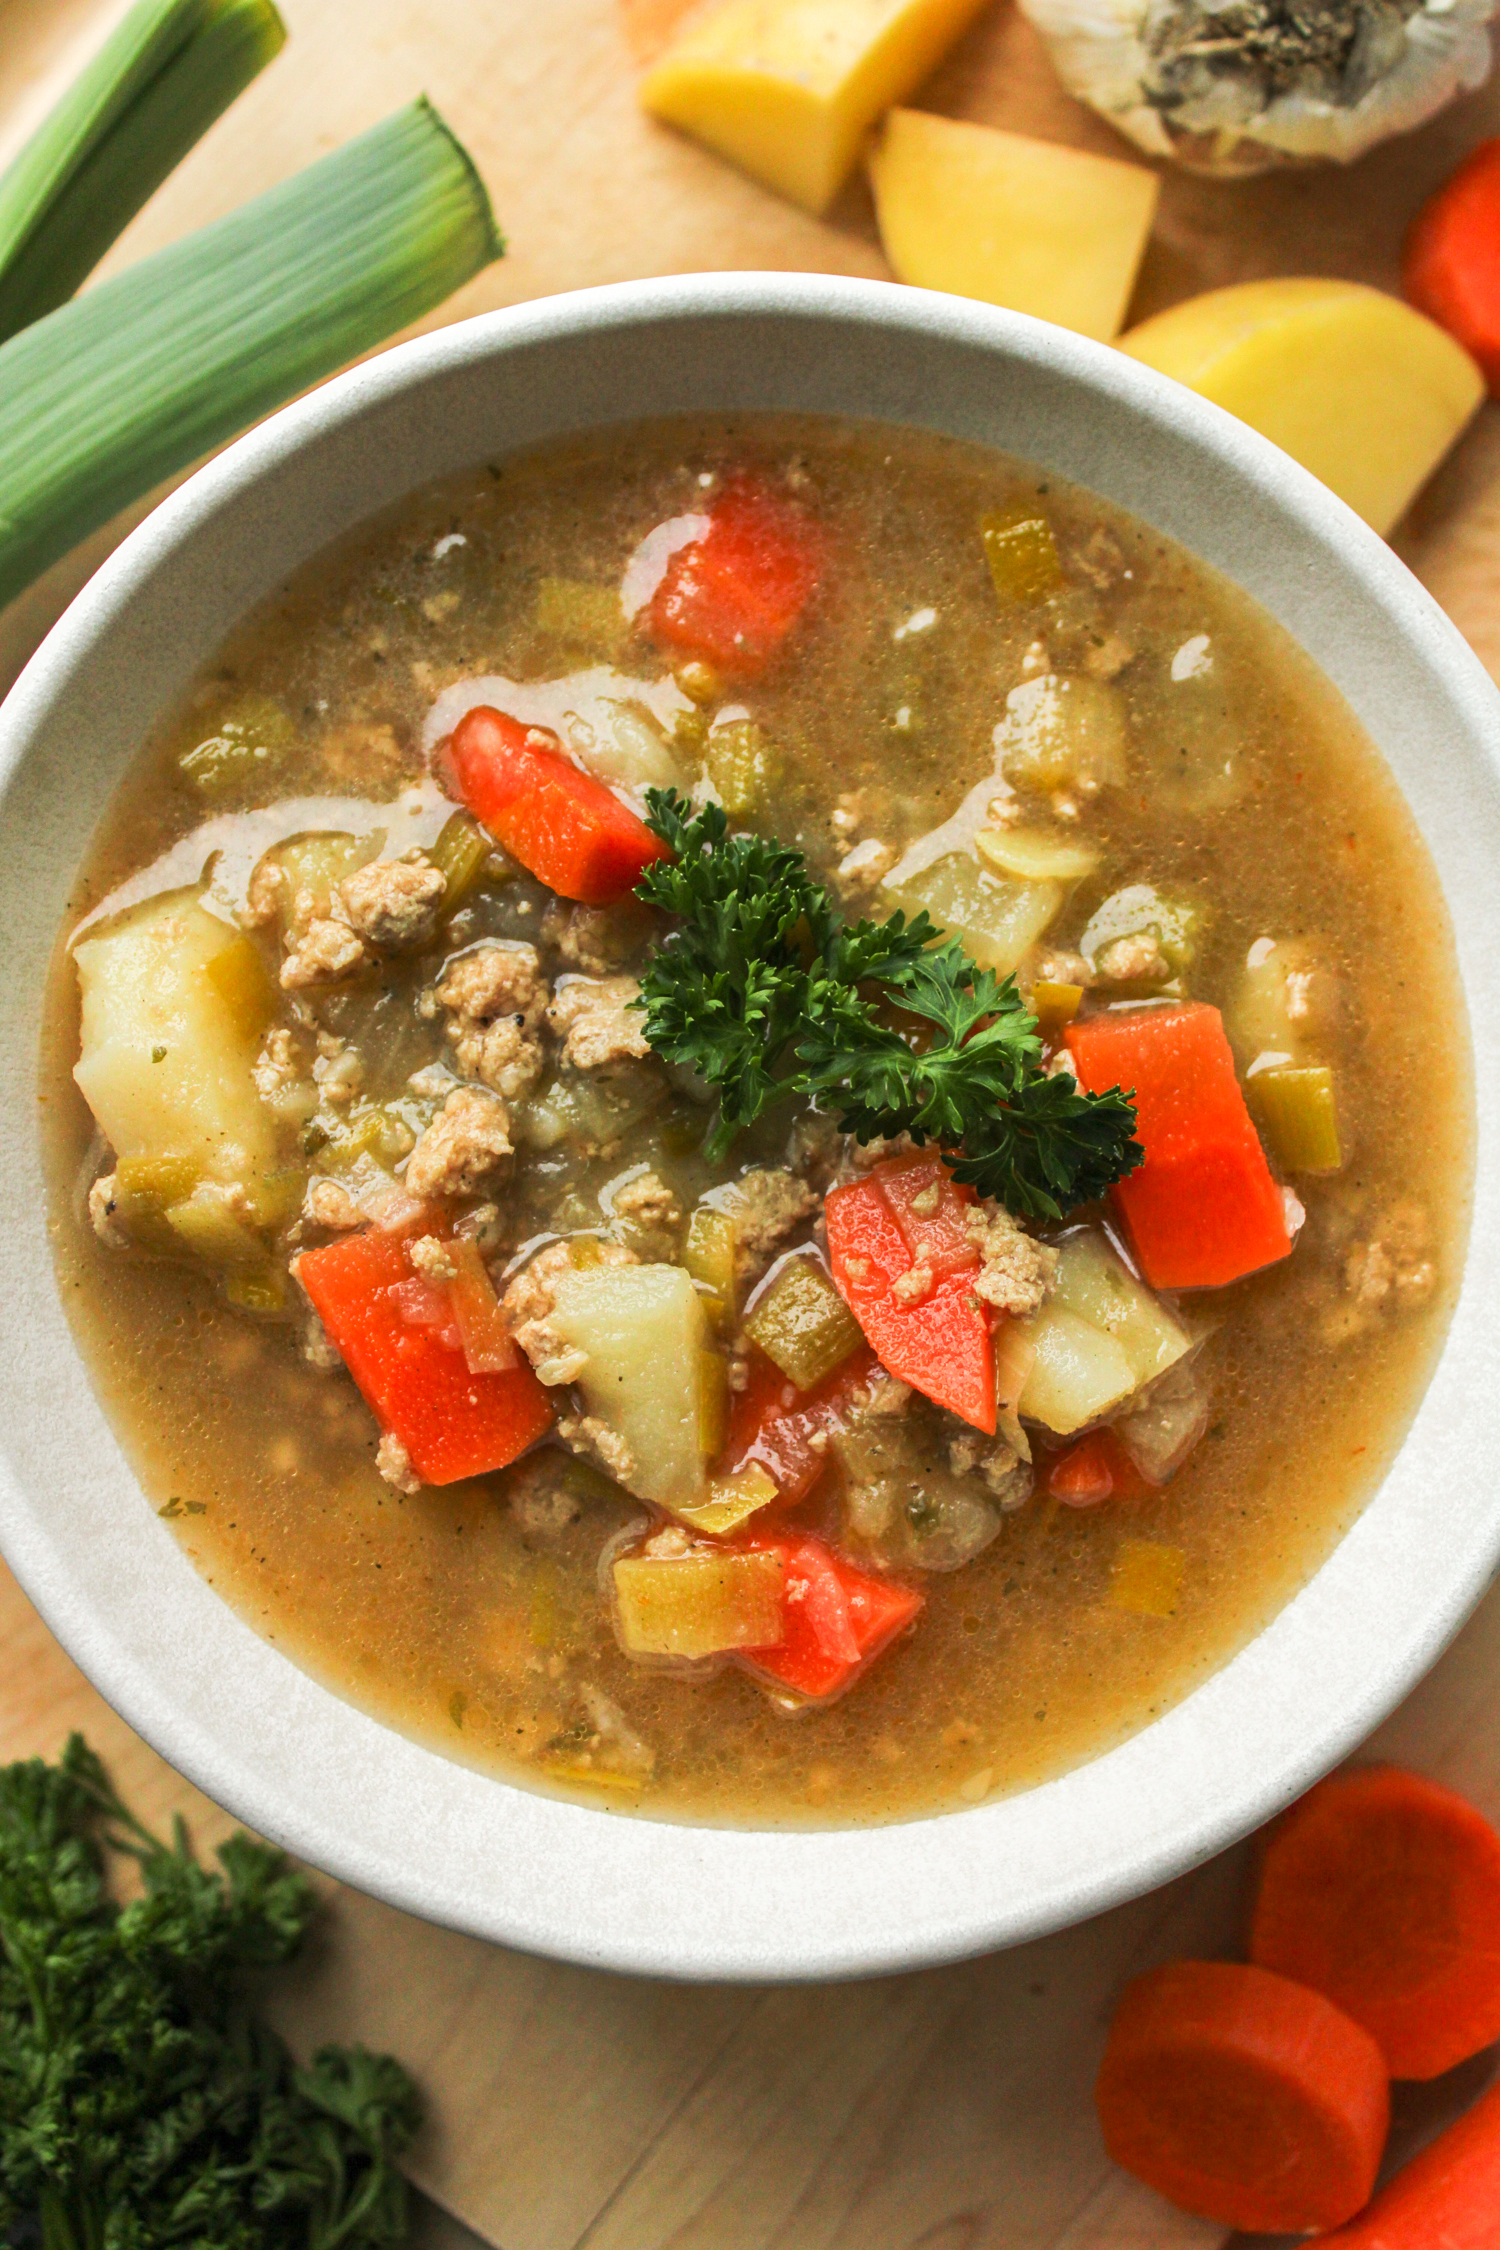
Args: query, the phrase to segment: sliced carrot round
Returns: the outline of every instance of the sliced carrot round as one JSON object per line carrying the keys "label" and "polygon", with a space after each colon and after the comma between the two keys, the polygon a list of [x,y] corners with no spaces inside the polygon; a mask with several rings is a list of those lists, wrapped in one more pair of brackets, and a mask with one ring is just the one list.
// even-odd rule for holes
{"label": "sliced carrot round", "polygon": [[1495,2086],[1393,2178],[1348,2228],[1326,2239],[1327,2250],[1492,2250],[1500,2236],[1500,2086]]}
{"label": "sliced carrot round", "polygon": [[1128,1986],[1112,2027],[1095,2094],[1105,2143],[1113,2160],[1184,2210],[1230,2227],[1263,2232],[1300,2232],[1340,2226],[1364,2205],[1373,2187],[1389,2121],[1389,2084],[1381,2052],[1369,2034],[1320,1995],[1255,1966],[1183,1960],[1149,1972]]}
{"label": "sliced carrot round", "polygon": [[1428,2080],[1500,2038],[1500,1835],[1468,1801],[1424,1777],[1390,1766],[1334,1775],[1298,1801],[1270,1833],[1249,1946],[1253,1961],[1316,1988],[1367,2029],[1378,2040],[1394,2078]]}

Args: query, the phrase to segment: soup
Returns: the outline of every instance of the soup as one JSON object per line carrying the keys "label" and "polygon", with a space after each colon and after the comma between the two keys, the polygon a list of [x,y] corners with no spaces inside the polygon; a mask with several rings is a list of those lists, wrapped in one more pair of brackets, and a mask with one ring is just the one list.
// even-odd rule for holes
{"label": "soup", "polygon": [[94,840],[58,947],[44,1068],[58,1263],[81,1347],[155,1509],[239,1613],[343,1695],[469,1764],[626,1812],[774,1825],[907,1818],[1027,1786],[1118,1743],[1226,1660],[1304,1583],[1374,1490],[1415,1409],[1458,1286],[1471,1132],[1464,1016],[1436,877],[1386,770],[1333,690],[1259,608],[1171,542],[1091,495],[990,451],[897,429],[765,417],[663,423],[549,447],[421,493],[310,563],[238,629],[145,746]]}

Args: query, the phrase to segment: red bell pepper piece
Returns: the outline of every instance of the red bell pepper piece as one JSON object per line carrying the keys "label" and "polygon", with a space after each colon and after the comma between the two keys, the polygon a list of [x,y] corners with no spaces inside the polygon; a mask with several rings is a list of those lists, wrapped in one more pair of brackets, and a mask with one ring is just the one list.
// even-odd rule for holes
{"label": "red bell pepper piece", "polygon": [[712,508],[707,533],[674,554],[649,606],[649,627],[658,640],[708,661],[730,678],[751,679],[764,670],[798,622],[820,579],[823,543],[816,526],[787,501],[742,476],[731,481]]}
{"label": "red bell pepper piece", "polygon": [[874,1354],[864,1347],[807,1392],[801,1391],[763,1353],[751,1352],[748,1387],[733,1396],[726,1446],[713,1472],[726,1477],[752,1464],[763,1468],[776,1483],[782,1503],[791,1505],[806,1497],[824,1468],[828,1454],[811,1441],[839,1426],[851,1399],[872,1380],[878,1369]]}
{"label": "red bell pepper piece", "polygon": [[507,1372],[471,1373],[463,1354],[432,1327],[411,1322],[402,1295],[413,1278],[404,1235],[369,1228],[302,1255],[297,1277],[380,1425],[403,1443],[418,1477],[436,1486],[493,1471],[511,1462],[545,1432],[555,1418],[551,1399],[524,1359]]}
{"label": "red bell pepper piece", "polygon": [[1129,1230],[1146,1280],[1157,1289],[1221,1287],[1288,1255],[1292,1245],[1281,1191],[1273,1178],[1238,1082],[1220,1011],[1204,1003],[1099,1014],[1070,1024],[1065,1036],[1080,1082],[1090,1092],[1132,1087],[1137,1116],[1136,1136],[1145,1152],[1143,1164],[1110,1192]]}
{"label": "red bell pepper piece", "polygon": [[924,1598],[907,1587],[860,1571],[816,1538],[792,1533],[759,1533],[737,1542],[744,1547],[781,1554],[785,1565],[783,1601],[784,1636],[777,1648],[743,1651],[742,1660],[807,1699],[827,1700],[847,1687],[858,1672],[916,1617]]}
{"label": "red bell pepper piece", "polygon": [[[989,1435],[996,1428],[996,1384],[990,1315],[971,1285],[978,1256],[956,1216],[965,1199],[937,1158],[921,1160],[929,1186],[939,1181],[939,1211],[913,1222],[910,1203],[918,1167],[901,1158],[876,1166],[862,1178],[831,1190],[824,1203],[829,1255],[834,1279],[884,1368]],[[921,1270],[907,1238],[919,1221],[927,1231],[937,1231],[949,1257],[966,1259],[935,1278],[929,1290],[908,1284],[903,1295],[895,1286]]]}
{"label": "red bell pepper piece", "polygon": [[549,730],[527,726],[491,707],[481,705],[467,712],[448,740],[447,757],[460,797],[477,818],[516,860],[561,896],[592,905],[608,904],[629,895],[647,865],[668,855],[666,846],[602,783],[573,764]]}

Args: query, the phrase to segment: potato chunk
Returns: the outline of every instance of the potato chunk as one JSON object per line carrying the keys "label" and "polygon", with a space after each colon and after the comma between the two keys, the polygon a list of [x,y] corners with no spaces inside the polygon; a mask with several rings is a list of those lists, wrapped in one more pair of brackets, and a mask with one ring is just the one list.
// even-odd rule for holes
{"label": "potato chunk", "polygon": [[1066,1436],[1102,1415],[1137,1388],[1136,1374],[1122,1341],[1054,1301],[1016,1326],[1016,1340],[1033,1349],[1035,1356],[1020,1396],[1019,1412]]}
{"label": "potato chunk", "polygon": [[670,1559],[639,1555],[620,1558],[612,1567],[620,1642],[629,1655],[696,1659],[742,1647],[776,1646],[782,1635],[783,1558],[773,1553],[703,1552]]}
{"label": "potato chunk", "polygon": [[1021,882],[991,876],[963,853],[941,858],[900,886],[887,886],[882,897],[912,916],[925,909],[939,928],[958,939],[973,961],[1003,977],[1013,972],[1059,912],[1067,892],[1056,882]]}
{"label": "potato chunk", "polygon": [[1434,323],[1393,297],[1361,285],[1329,280],[1281,278],[1245,283],[1198,296],[1137,326],[1122,339],[1120,349],[1235,413],[1313,472],[1381,534],[1390,530],[1474,413],[1486,391],[1483,375],[1469,355]]}
{"label": "potato chunk", "polygon": [[694,22],[645,77],[639,95],[648,112],[689,132],[772,188],[816,215],[828,208],[856,161],[864,134],[883,111],[919,85],[984,4],[982,0],[729,0]]}
{"label": "potato chunk", "polygon": [[676,1265],[651,1264],[619,1267],[594,1266],[566,1274],[558,1281],[550,1323],[565,1345],[586,1355],[575,1377],[589,1413],[617,1434],[630,1456],[619,1477],[630,1491],[665,1508],[694,1505],[705,1497],[704,1434],[712,1420],[705,1394],[705,1366],[710,1348],[707,1316],[690,1276]]}
{"label": "potato chunk", "polygon": [[889,117],[869,164],[883,246],[899,280],[1023,311],[1105,342],[1121,327],[1159,195],[1159,177],[1142,166],[927,113],[897,109]]}
{"label": "potato chunk", "polygon": [[73,1074],[102,1131],[120,1158],[191,1157],[207,1178],[228,1184],[273,1167],[276,1155],[274,1122],[253,1084],[252,1069],[274,995],[252,941],[205,910],[195,889],[149,899],[78,944],[74,951],[82,990],[82,1054]]}

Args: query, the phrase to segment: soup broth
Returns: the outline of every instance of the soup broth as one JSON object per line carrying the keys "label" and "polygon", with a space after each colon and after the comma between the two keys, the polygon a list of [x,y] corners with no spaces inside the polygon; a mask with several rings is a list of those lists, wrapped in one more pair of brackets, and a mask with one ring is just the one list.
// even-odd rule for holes
{"label": "soup broth", "polygon": [[[661,423],[548,447],[418,494],[311,562],[237,630],[144,746],[92,844],[56,955],[44,1065],[56,1260],[80,1347],[154,1509],[240,1615],[344,1696],[465,1763],[626,1812],[757,1824],[869,1822],[958,1808],[1035,1783],[1118,1743],[1220,1666],[1306,1581],[1368,1500],[1405,1432],[1441,1341],[1463,1263],[1471,1132],[1466,1028],[1437,878],[1392,780],[1338,695],[1259,607],[1179,547],[1096,497],[994,452],[897,429],[762,417]],[[799,854],[848,919],[925,911],[1031,1004],[1045,1066],[1097,1083],[1098,1025],[1200,1040],[1255,1129],[1226,1156],[1229,1204],[1254,1171],[1262,1255],[1205,1203],[1166,1246],[1129,1178],[1105,1201],[1012,1225],[911,1141],[862,1147],[828,1100],[775,1099],[715,1158],[713,1087],[649,1049],[630,998],[672,924],[629,896],[555,895],[560,766],[630,817],[578,798],[588,871],[638,833],[646,787],[666,785]],[[469,1475],[466,1431],[402,1420],[397,1349],[496,1405],[518,1457]],[[851,1227],[901,1213],[906,1264],[877,1310]],[[1151,1287],[1178,1254],[1244,1263],[1227,1282]],[[657,1344],[599,1340],[625,1301],[657,1305]],[[953,1306],[927,1397],[915,1313]],[[1183,1199],[1212,1198],[1206,1128],[1182,1158]],[[395,1343],[347,1298],[366,1254]],[[990,1390],[962,1389],[960,1343]],[[673,1381],[676,1424],[648,1421]]]}

